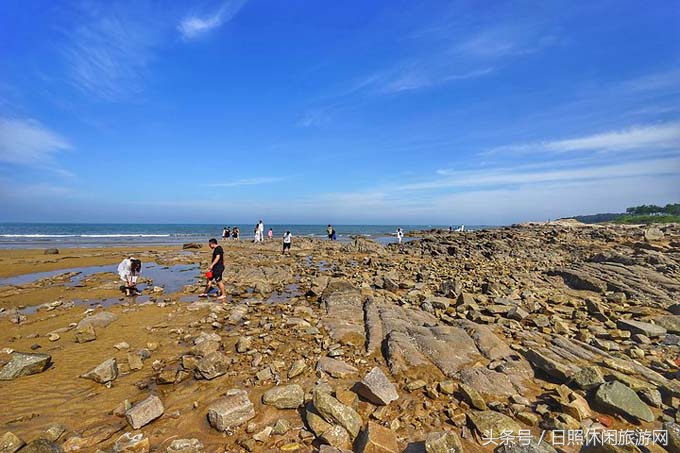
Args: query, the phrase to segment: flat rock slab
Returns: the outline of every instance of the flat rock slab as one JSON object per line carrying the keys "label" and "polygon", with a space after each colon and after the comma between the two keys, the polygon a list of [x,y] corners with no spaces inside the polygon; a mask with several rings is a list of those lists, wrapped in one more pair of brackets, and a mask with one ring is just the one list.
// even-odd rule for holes
{"label": "flat rock slab", "polygon": [[5,453],[14,453],[24,446],[25,442],[13,433],[8,431],[4,435],[0,436],[0,452]]}
{"label": "flat rock slab", "polygon": [[77,329],[83,329],[88,326],[96,328],[102,328],[106,327],[110,324],[118,319],[118,316],[113,313],[103,311],[89,316],[81,320],[77,325]]}
{"label": "flat rock slab", "polygon": [[451,431],[445,431],[443,432],[434,432],[428,434],[425,440],[425,449],[426,453],[464,453],[463,447],[460,439],[458,435]]}
{"label": "flat rock slab", "polygon": [[501,413],[489,410],[490,411],[473,412],[467,415],[471,422],[479,433],[483,436],[487,436],[491,434],[497,438],[504,430],[510,431],[516,435],[521,428],[521,425],[516,422],[511,418]]}
{"label": "flat rock slab", "polygon": [[239,426],[251,419],[255,417],[254,407],[248,396],[248,392],[237,389],[233,389],[229,391],[225,397],[213,403],[209,406],[207,415],[210,425],[215,429],[221,432],[225,432],[234,427]]}
{"label": "flat rock slab", "polygon": [[656,324],[661,327],[666,329],[668,333],[676,334],[680,334],[680,316],[674,315],[664,316],[655,318]]}
{"label": "flat rock slab", "polygon": [[635,391],[619,381],[612,381],[599,386],[595,393],[595,402],[600,405],[605,409],[615,413],[629,416],[643,421],[650,422],[654,421],[654,416],[651,410],[638,396]]}
{"label": "flat rock slab", "polygon": [[47,354],[14,352],[11,359],[0,371],[0,380],[12,380],[22,376],[26,376],[43,372],[50,366],[52,358]]}
{"label": "flat rock slab", "polygon": [[138,429],[148,424],[161,416],[164,412],[164,407],[162,401],[155,395],[151,395],[144,400],[138,403],[128,410],[125,415],[128,422],[133,429]]}
{"label": "flat rock slab", "polygon": [[341,360],[327,357],[321,357],[318,362],[316,369],[326,373],[332,377],[341,379],[352,376],[358,373],[358,369]]}
{"label": "flat rock slab", "polygon": [[667,333],[666,329],[658,325],[647,322],[638,321],[621,319],[617,321],[617,327],[622,330],[626,330],[631,332],[633,334],[641,334],[645,335],[650,338],[663,336]]}
{"label": "flat rock slab", "polygon": [[23,448],[21,450],[22,453],[63,453],[64,450],[57,444],[53,442],[46,439],[37,439],[30,442]]}
{"label": "flat rock slab", "polygon": [[375,367],[357,384],[354,389],[356,393],[376,405],[387,405],[399,398],[396,387],[379,367]]}

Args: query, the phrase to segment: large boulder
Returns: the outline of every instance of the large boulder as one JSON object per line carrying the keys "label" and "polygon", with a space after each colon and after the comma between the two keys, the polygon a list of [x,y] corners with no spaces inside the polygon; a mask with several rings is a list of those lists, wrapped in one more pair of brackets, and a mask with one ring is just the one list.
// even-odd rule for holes
{"label": "large boulder", "polygon": [[386,405],[399,398],[396,387],[379,367],[374,367],[360,382],[355,385],[355,392],[372,403],[378,405]]}
{"label": "large boulder", "polygon": [[19,377],[40,373],[44,371],[50,366],[52,358],[47,354],[14,352],[11,359],[0,371],[0,380],[12,380]]}
{"label": "large boulder", "polygon": [[651,410],[638,396],[635,391],[619,381],[610,381],[599,386],[595,393],[595,402],[602,407],[603,410],[617,414],[625,415],[637,419],[648,422],[654,421],[654,416]]}
{"label": "large boulder", "polygon": [[232,389],[227,392],[226,396],[215,402],[209,406],[207,415],[210,425],[215,429],[221,432],[225,432],[234,427],[239,426],[251,419],[255,417],[254,407],[248,396],[248,392],[238,389]]}

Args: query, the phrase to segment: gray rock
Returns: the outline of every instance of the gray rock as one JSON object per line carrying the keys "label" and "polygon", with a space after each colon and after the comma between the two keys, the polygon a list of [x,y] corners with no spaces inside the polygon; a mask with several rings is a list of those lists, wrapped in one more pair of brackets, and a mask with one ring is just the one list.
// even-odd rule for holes
{"label": "gray rock", "polygon": [[664,232],[658,228],[654,227],[652,227],[644,230],[644,237],[645,241],[649,242],[656,241],[663,239],[664,235]]}
{"label": "gray rock", "polygon": [[[539,444],[532,443],[528,445],[521,445],[517,444],[513,445],[508,444],[502,445],[495,449],[493,453],[557,453],[557,450],[551,446],[548,442],[544,441]],[[537,442],[537,440],[532,440],[532,442]]]}
{"label": "gray rock", "polygon": [[656,324],[661,327],[666,329],[666,331],[672,334],[680,334],[680,316],[674,315],[664,316],[655,318]]}
{"label": "gray rock", "polygon": [[567,381],[573,374],[572,369],[565,364],[552,359],[541,353],[532,349],[528,349],[525,354],[526,359],[533,365],[552,377],[556,378],[562,382]]}
{"label": "gray rock", "polygon": [[341,360],[327,357],[321,357],[317,364],[317,370],[322,371],[328,374],[332,377],[341,379],[349,377],[358,373],[358,369],[348,364]]}
{"label": "gray rock", "polygon": [[674,453],[680,452],[680,425],[674,422],[667,422],[663,424],[663,429],[668,432],[668,444],[666,448],[669,452]]}
{"label": "gray rock", "polygon": [[43,372],[50,366],[52,358],[47,354],[14,352],[11,359],[0,371],[0,380],[12,380],[22,376],[26,376]]}
{"label": "gray rock", "polygon": [[604,377],[599,367],[592,366],[588,366],[583,368],[571,377],[570,384],[578,388],[585,390],[594,389],[604,382]]}
{"label": "gray rock", "polygon": [[8,431],[4,435],[0,436],[0,453],[15,453],[25,445],[25,442],[13,433]]}
{"label": "gray rock", "polygon": [[460,382],[459,386],[459,390],[463,396],[463,400],[467,402],[472,407],[479,410],[484,410],[488,409],[486,404],[483,398],[475,389],[470,386]]}
{"label": "gray rock", "polygon": [[195,377],[210,380],[223,375],[227,372],[229,365],[229,361],[225,355],[218,351],[213,351],[197,362],[194,372]]}
{"label": "gray rock", "polygon": [[626,330],[631,332],[633,334],[642,334],[647,336],[651,338],[658,337],[662,336],[666,334],[666,329],[658,325],[646,322],[625,319],[621,319],[617,321],[617,327],[622,330]]}
{"label": "gray rock", "polygon": [[356,438],[362,426],[362,420],[360,415],[353,409],[340,403],[337,399],[326,393],[321,391],[315,391],[313,395],[313,405],[315,409],[323,419],[332,424],[339,424],[349,432],[352,438]]}
{"label": "gray rock", "polygon": [[59,254],[59,249],[55,248],[44,249],[44,255],[55,255]]}
{"label": "gray rock", "polygon": [[387,405],[399,398],[396,387],[379,367],[374,367],[360,382],[356,384],[355,389],[356,393],[376,405]]}
{"label": "gray rock", "polygon": [[162,401],[155,395],[151,395],[144,400],[136,404],[128,410],[126,411],[125,415],[128,422],[133,429],[138,429],[148,424],[161,416],[164,412],[164,407]]}
{"label": "gray rock", "polygon": [[600,405],[604,409],[612,413],[625,415],[648,422],[654,421],[654,415],[647,405],[642,401],[634,391],[624,384],[618,381],[612,381],[599,386],[594,397],[596,403]]}
{"label": "gray rock", "polygon": [[477,431],[482,435],[484,435],[492,432],[496,436],[505,430],[510,431],[516,435],[521,428],[521,426],[511,418],[498,412],[489,410],[485,411],[468,413],[468,418]]}
{"label": "gray rock", "polygon": [[252,337],[240,337],[235,347],[237,352],[240,353],[244,353],[251,349],[252,345]]}
{"label": "gray rock", "polygon": [[304,372],[306,368],[306,363],[304,359],[299,359],[295,361],[294,361],[291,366],[288,372],[288,379],[292,379],[298,376]]}
{"label": "gray rock", "polygon": [[304,393],[303,388],[296,384],[275,387],[265,392],[262,397],[262,403],[266,405],[270,405],[280,409],[294,409],[304,405]]}
{"label": "gray rock", "polygon": [[118,316],[114,314],[109,312],[102,311],[85,318],[80,321],[77,326],[77,329],[83,329],[87,326],[91,326],[95,328],[102,328],[106,327],[110,324],[118,319]]}
{"label": "gray rock", "polygon": [[57,444],[53,442],[46,439],[37,439],[30,442],[24,447],[20,451],[23,453],[63,453],[63,449]]}
{"label": "gray rock", "polygon": [[191,439],[178,439],[174,440],[167,449],[165,453],[202,453],[205,451],[202,443],[197,439],[193,438]]}
{"label": "gray rock", "polygon": [[434,432],[428,434],[425,440],[425,453],[465,453],[459,436],[455,432],[447,431],[443,432]]}
{"label": "gray rock", "polygon": [[92,325],[88,324],[81,328],[77,329],[75,335],[75,339],[77,343],[84,343],[96,340],[96,333]]}
{"label": "gray rock", "polygon": [[661,408],[662,404],[662,399],[661,392],[654,388],[643,388],[638,391],[638,394],[643,401],[653,407]]}
{"label": "gray rock", "polygon": [[115,358],[111,358],[103,362],[93,369],[86,373],[80,376],[83,378],[89,379],[101,384],[105,384],[114,380],[118,377],[119,370],[118,369],[117,362]]}
{"label": "gray rock", "polygon": [[144,433],[139,433],[135,434],[130,432],[126,432],[120,436],[116,440],[113,446],[113,453],[120,453],[145,452],[149,450],[149,438],[144,437]]}
{"label": "gray rock", "polygon": [[247,392],[239,389],[233,389],[228,391],[226,396],[215,402],[209,406],[207,415],[210,425],[215,429],[221,432],[225,432],[234,427],[239,426],[255,417],[254,407],[248,396]]}

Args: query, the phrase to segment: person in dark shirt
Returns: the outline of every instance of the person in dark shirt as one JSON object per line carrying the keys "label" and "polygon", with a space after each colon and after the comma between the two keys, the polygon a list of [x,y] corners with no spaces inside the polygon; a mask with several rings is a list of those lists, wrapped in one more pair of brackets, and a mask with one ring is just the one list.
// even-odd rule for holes
{"label": "person in dark shirt", "polygon": [[217,239],[213,238],[209,240],[209,246],[213,251],[211,264],[207,270],[213,275],[208,280],[205,291],[199,297],[207,297],[212,286],[216,284],[219,289],[220,293],[216,300],[226,300],[225,288],[222,279],[223,273],[225,269],[224,264],[224,252],[222,247],[218,245]]}

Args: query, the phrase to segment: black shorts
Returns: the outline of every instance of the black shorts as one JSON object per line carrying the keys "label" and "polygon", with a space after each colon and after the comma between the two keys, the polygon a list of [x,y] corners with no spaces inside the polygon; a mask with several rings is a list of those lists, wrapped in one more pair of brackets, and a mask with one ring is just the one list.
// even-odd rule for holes
{"label": "black shorts", "polygon": [[285,250],[289,250],[291,247],[291,243],[283,243],[283,248],[284,252]]}
{"label": "black shorts", "polygon": [[212,270],[213,276],[212,281],[217,282],[223,281],[222,280],[223,276],[224,268],[215,268]]}

